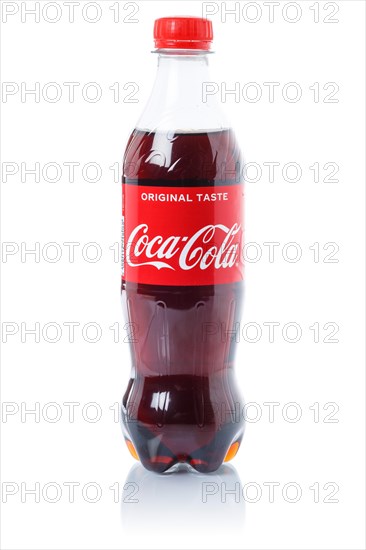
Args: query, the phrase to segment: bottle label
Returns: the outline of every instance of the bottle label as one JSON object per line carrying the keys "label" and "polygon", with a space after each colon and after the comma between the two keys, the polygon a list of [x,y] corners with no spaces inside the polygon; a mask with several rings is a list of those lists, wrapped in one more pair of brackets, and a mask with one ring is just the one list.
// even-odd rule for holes
{"label": "bottle label", "polygon": [[187,187],[148,186],[122,183],[122,212],[124,223],[122,235],[122,272],[124,280],[154,285],[175,286],[195,286],[237,282],[243,279],[243,185]]}

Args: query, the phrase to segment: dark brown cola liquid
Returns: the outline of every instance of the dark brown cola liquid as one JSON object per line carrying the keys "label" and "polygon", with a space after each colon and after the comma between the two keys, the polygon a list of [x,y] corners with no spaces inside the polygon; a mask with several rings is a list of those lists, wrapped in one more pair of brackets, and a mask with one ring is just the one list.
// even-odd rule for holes
{"label": "dark brown cola liquid", "polygon": [[[200,472],[214,471],[225,461],[230,460],[238,450],[244,429],[241,398],[237,390],[233,368],[236,343],[238,336],[243,289],[243,282],[203,286],[167,286],[143,284],[122,280],[122,301],[126,320],[130,323],[130,343],[132,359],[131,377],[122,402],[123,431],[130,451],[148,469],[160,473],[169,469],[178,462],[186,462]],[[240,183],[241,157],[234,134],[230,129],[203,133],[156,133],[135,130],[130,137],[125,155],[123,182],[128,184],[185,187],[206,186],[211,193],[216,185],[231,185]]]}

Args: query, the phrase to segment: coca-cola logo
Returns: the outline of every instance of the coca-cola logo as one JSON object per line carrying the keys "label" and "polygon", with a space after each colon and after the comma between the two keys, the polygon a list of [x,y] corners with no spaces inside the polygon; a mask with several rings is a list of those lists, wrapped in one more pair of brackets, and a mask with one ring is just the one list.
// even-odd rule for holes
{"label": "coca-cola logo", "polygon": [[206,225],[197,231],[191,236],[172,236],[165,237],[161,235],[149,236],[149,224],[143,223],[134,228],[130,234],[126,247],[126,262],[131,267],[146,266],[150,265],[159,270],[164,269],[175,270],[173,263],[186,272],[196,267],[204,271],[211,266],[216,269],[223,269],[230,268],[237,264],[239,255],[239,240],[238,235],[241,229],[241,224],[235,223],[231,227],[221,224],[214,224]]}

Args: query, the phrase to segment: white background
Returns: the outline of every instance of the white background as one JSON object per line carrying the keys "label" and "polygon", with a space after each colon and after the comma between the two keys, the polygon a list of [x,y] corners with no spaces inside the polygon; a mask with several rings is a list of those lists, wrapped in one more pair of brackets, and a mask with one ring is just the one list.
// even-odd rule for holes
{"label": "white background", "polygon": [[[115,414],[126,384],[130,365],[120,306],[120,267],[109,247],[119,242],[121,191],[110,166],[121,162],[124,146],[152,87],[157,61],[151,53],[153,19],[168,15],[202,15],[201,1],[157,2],[119,3],[119,20],[115,21],[117,2],[99,1],[100,19],[96,23],[87,22],[97,16],[92,5],[83,17],[84,0],[79,1],[72,24],[64,2],[52,3],[38,21],[21,10],[34,8],[34,2],[2,2],[2,79],[15,94],[2,96],[3,170],[15,170],[2,184],[2,238],[8,253],[2,256],[2,320],[3,324],[2,369],[2,547],[8,549],[228,548],[283,549],[364,549],[363,533],[364,507],[364,364],[363,360],[364,198],[364,1],[279,3],[271,23],[267,3],[236,2],[241,13],[225,17],[224,9],[234,8],[234,2],[210,4],[215,35],[213,66],[216,83],[232,88],[256,82],[263,96],[256,102],[230,94],[225,103],[248,162],[262,167],[262,178],[246,185],[246,242],[258,243],[247,252],[253,257],[258,249],[262,256],[246,265],[246,298],[236,363],[238,379],[247,403],[256,403],[247,412],[257,422],[248,422],[243,444],[235,460],[215,474],[156,476],[135,465],[125,446]],[[51,182],[52,170],[37,183],[33,174],[21,174],[21,163],[30,168],[57,162],[63,170],[59,181]],[[284,180],[281,170],[288,162],[297,163],[303,171],[298,182]],[[97,82],[103,95],[96,103],[83,98],[81,91],[88,82]],[[81,168],[90,161],[101,166],[100,179],[94,183],[83,176]],[[295,82],[302,93],[297,102],[286,100],[286,83]],[[287,323],[295,323],[302,330],[298,342],[289,342],[295,332],[281,332]],[[40,83],[39,103],[32,94],[21,98],[21,83],[29,89]],[[61,331],[58,342],[46,341],[55,337],[55,326],[41,335],[46,323],[57,323]],[[326,163],[338,164],[337,182],[323,181],[332,171]],[[102,335],[96,343],[87,342],[96,334],[86,323],[98,323]],[[265,162],[281,163],[271,183]],[[63,93],[58,101],[51,102],[55,89],[43,87],[54,81]],[[80,82],[71,102],[64,82]],[[78,162],[74,182],[70,182],[66,162]],[[297,262],[288,261],[295,251],[285,245],[295,242],[302,255]],[[96,242],[103,254],[99,261],[91,262],[95,249],[84,246]],[[74,262],[69,262],[66,242],[77,243]],[[74,343],[69,342],[67,322],[76,322]],[[266,321],[280,323],[271,342]],[[96,402],[102,414],[99,422],[90,421],[97,410],[85,404]],[[279,82],[271,102],[265,82]],[[62,258],[50,262],[56,250],[46,245],[57,242]],[[74,422],[70,422],[67,402],[76,402]],[[70,502],[67,482],[76,482],[74,502]],[[40,341],[23,330],[35,327],[39,323]],[[117,103],[109,87],[118,82],[121,90]],[[268,242],[276,242],[274,261],[269,261]],[[20,253],[39,245],[40,257]],[[119,322],[119,343],[115,343],[111,326]],[[136,102],[125,102],[133,82]],[[336,342],[324,342],[337,324]],[[320,163],[319,182],[314,181],[314,163]],[[39,484],[40,498],[25,492]],[[40,418],[24,411],[40,406]],[[334,82],[340,89],[326,102],[334,87],[323,88]],[[314,338],[314,323],[319,323],[319,343]],[[262,331],[257,342],[253,342],[258,324]],[[274,404],[274,419],[269,417],[269,402]],[[277,483],[271,499],[268,482]],[[99,500],[93,503],[95,488],[100,490]],[[319,83],[319,97],[314,96],[314,83]],[[5,20],[4,10],[16,12]],[[57,422],[49,420],[57,413],[62,415]]]}

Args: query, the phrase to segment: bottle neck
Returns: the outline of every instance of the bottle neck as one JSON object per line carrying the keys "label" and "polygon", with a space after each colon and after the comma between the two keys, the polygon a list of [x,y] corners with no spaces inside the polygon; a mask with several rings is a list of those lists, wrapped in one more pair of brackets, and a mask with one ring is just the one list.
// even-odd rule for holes
{"label": "bottle neck", "polygon": [[155,84],[156,87],[168,97],[177,97],[184,98],[188,92],[187,101],[191,100],[201,89],[202,83],[210,80],[208,55],[207,53],[193,54],[188,54],[158,53],[158,69]]}
{"label": "bottle neck", "polygon": [[212,82],[209,69],[209,55],[207,51],[178,50],[159,50],[158,55],[158,70],[152,92],[147,105],[138,123],[139,129],[153,131],[192,131],[221,129],[227,126],[227,122],[223,120],[220,107],[214,94],[207,93],[208,86]]}

